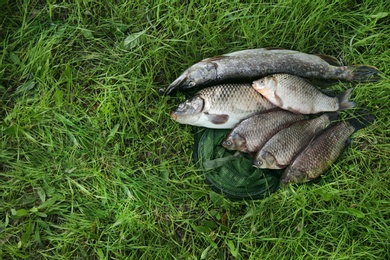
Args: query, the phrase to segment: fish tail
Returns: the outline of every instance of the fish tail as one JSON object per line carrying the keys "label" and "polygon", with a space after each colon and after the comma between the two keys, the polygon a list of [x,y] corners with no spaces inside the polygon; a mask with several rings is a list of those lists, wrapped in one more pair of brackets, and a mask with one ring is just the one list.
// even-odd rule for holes
{"label": "fish tail", "polygon": [[348,66],[347,69],[352,75],[351,76],[350,81],[355,82],[375,82],[380,80],[380,75],[379,77],[380,72],[377,68],[373,66],[363,65],[355,65],[353,66]]}
{"label": "fish tail", "polygon": [[338,113],[336,112],[328,112],[330,113],[325,113],[325,114],[328,118],[328,119],[330,122],[335,121],[338,119]]}
{"label": "fish tail", "polygon": [[363,128],[373,121],[375,117],[372,115],[366,113],[368,112],[362,112],[358,113],[356,118],[353,118],[346,121],[356,130],[354,131],[356,131]]}
{"label": "fish tail", "polygon": [[356,106],[356,103],[352,101],[349,100],[350,97],[352,93],[353,89],[354,88],[351,88],[347,90],[339,94],[341,95],[338,96],[339,104],[339,110],[344,110],[352,108]]}

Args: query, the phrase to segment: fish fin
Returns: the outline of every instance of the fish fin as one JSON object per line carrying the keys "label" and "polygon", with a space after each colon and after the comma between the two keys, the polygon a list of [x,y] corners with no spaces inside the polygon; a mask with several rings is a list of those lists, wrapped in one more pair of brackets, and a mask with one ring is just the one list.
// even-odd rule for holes
{"label": "fish fin", "polygon": [[380,80],[380,75],[379,77],[380,72],[377,68],[373,66],[363,65],[355,65],[353,66],[348,66],[347,69],[352,75],[352,77],[349,81],[356,82],[375,82]]}
{"label": "fish fin", "polygon": [[331,122],[334,121],[338,119],[338,113],[336,112],[332,112],[328,113],[325,113],[325,115],[329,118],[327,119]]}
{"label": "fish fin", "polygon": [[327,87],[332,86],[340,82],[338,81],[340,80],[328,79],[306,79],[309,83],[318,87],[322,89]]}
{"label": "fish fin", "polygon": [[351,145],[351,144],[353,140],[352,138],[348,138],[345,143],[345,145],[346,147],[350,145]]}
{"label": "fish fin", "polygon": [[354,88],[351,88],[347,90],[339,94],[341,95],[338,96],[339,104],[339,110],[344,110],[352,108],[356,106],[356,103],[352,101],[349,100],[350,97],[352,93],[353,89]]}
{"label": "fish fin", "polygon": [[266,47],[263,49],[268,50],[288,50],[288,49],[280,47]]}
{"label": "fish fin", "polygon": [[257,153],[258,152],[250,152],[248,149],[244,148],[246,149],[242,149],[241,152],[247,153],[253,158],[255,158]]}
{"label": "fish fin", "polygon": [[355,130],[356,131],[363,128],[373,121],[375,117],[372,115],[367,114],[364,112],[362,113],[358,113],[357,117],[356,118],[348,119],[347,121]]}
{"label": "fish fin", "polygon": [[214,114],[204,113],[209,121],[214,124],[223,124],[227,122],[229,118],[229,115],[223,114]]}
{"label": "fish fin", "polygon": [[336,84],[339,83],[339,80],[330,79],[306,78],[302,77],[300,78],[308,83],[318,87],[322,88],[322,89]]}
{"label": "fish fin", "polygon": [[217,56],[216,56],[208,58],[202,60],[202,62],[210,62],[220,60],[228,57],[229,56],[219,55]]}
{"label": "fish fin", "polygon": [[322,176],[319,176],[315,178],[310,178],[307,180],[313,183],[316,184],[320,182],[321,182],[322,178]]}
{"label": "fish fin", "polygon": [[293,160],[294,161],[297,156],[304,151],[307,147],[311,146],[313,142],[317,137],[321,135],[321,132],[316,135],[314,135],[304,148],[301,149],[297,154]]}
{"label": "fish fin", "polygon": [[337,97],[337,94],[335,90],[327,88],[323,88],[318,90],[320,91],[326,95],[330,97]]}
{"label": "fish fin", "polygon": [[291,107],[288,107],[285,109],[295,114],[302,114],[302,112]]}
{"label": "fish fin", "polygon": [[280,169],[284,169],[285,168],[289,166],[287,165],[285,165],[276,163],[275,165]]}
{"label": "fish fin", "polygon": [[282,98],[275,93],[275,91],[272,93],[274,98],[277,103],[278,104],[274,104],[280,107],[283,107],[283,102]]}
{"label": "fish fin", "polygon": [[335,66],[342,66],[342,65],[337,58],[334,57],[329,55],[321,54],[316,54],[316,56],[317,56],[328,63],[329,64]]}

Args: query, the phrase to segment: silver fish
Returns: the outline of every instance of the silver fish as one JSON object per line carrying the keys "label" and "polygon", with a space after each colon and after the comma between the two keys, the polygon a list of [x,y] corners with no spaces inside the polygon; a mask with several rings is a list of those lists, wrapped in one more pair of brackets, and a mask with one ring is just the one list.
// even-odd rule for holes
{"label": "silver fish", "polygon": [[322,112],[332,112],[352,108],[357,104],[349,100],[353,88],[347,90],[336,97],[330,97],[326,95],[319,90],[305,79],[294,75],[286,74],[273,74],[275,75],[270,75],[253,82],[253,88],[255,89],[274,104],[284,109],[295,113],[308,114],[314,114]]}
{"label": "silver fish", "polygon": [[323,173],[337,160],[346,146],[349,138],[354,132],[362,128],[374,119],[372,116],[368,116],[361,122],[356,119],[351,119],[347,121],[338,123],[328,128],[308,145],[294,160],[286,169],[281,177],[281,181],[283,184],[296,183],[303,183],[319,177]]}
{"label": "silver fish", "polygon": [[267,141],[275,134],[282,129],[295,122],[306,118],[306,115],[295,114],[288,111],[280,110],[276,110],[258,114],[244,120],[235,127],[224,140],[222,144],[226,149],[235,150],[252,154],[260,150]]}
{"label": "silver fish", "polygon": [[207,86],[224,82],[232,81],[251,82],[264,76],[279,73],[286,73],[313,79],[334,80],[340,80],[354,82],[373,82],[379,80],[379,71],[376,67],[362,65],[360,66],[341,66],[335,57],[324,55],[316,55],[308,54],[297,51],[275,48],[260,48],[244,50],[205,59],[191,66],[169,85],[166,91],[167,94],[176,89],[184,89],[202,86]]}
{"label": "silver fish", "polygon": [[196,93],[194,97],[180,104],[176,110],[171,113],[171,118],[182,124],[187,124],[204,127],[218,129],[232,129],[242,120],[258,113],[275,108],[277,107],[274,105],[251,87],[251,84],[223,84],[203,89]]}
{"label": "silver fish", "polygon": [[333,120],[337,119],[337,113],[327,113],[329,114],[324,114],[317,118],[299,121],[294,123],[288,127],[283,129],[269,139],[259,152],[257,152],[254,161],[254,166],[258,168],[279,169],[287,167],[302,149],[304,149],[307,145],[315,136],[326,128]]}

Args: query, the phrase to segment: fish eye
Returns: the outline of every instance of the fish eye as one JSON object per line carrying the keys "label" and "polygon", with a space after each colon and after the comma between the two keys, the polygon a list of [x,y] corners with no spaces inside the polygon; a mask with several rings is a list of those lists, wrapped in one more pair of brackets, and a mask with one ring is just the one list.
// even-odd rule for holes
{"label": "fish eye", "polygon": [[260,166],[264,163],[260,160],[258,160],[257,162],[256,160],[256,165]]}
{"label": "fish eye", "polygon": [[252,87],[255,89],[263,89],[265,88],[264,79],[260,79],[256,81],[255,80],[252,84]]}
{"label": "fish eye", "polygon": [[197,84],[192,80],[190,80],[188,84],[190,88],[191,87],[193,87]]}
{"label": "fish eye", "polygon": [[180,103],[177,109],[178,111],[182,111],[186,109],[188,106],[187,102],[184,102]]}
{"label": "fish eye", "polygon": [[233,142],[232,144],[232,141],[228,140],[226,142],[225,140],[225,145],[228,146],[232,146]]}

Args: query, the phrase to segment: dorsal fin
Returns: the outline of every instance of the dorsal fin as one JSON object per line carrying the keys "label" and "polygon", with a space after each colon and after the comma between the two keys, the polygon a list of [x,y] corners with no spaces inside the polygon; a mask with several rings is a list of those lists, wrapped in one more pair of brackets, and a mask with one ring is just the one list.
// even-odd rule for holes
{"label": "dorsal fin", "polygon": [[226,58],[227,58],[227,56],[219,55],[217,56],[216,56],[208,58],[202,60],[202,62],[209,62],[219,60]]}
{"label": "dorsal fin", "polygon": [[321,54],[317,54],[315,55],[321,58],[321,59],[325,61],[331,65],[336,66],[342,66],[340,62],[334,57],[329,55]]}
{"label": "dorsal fin", "polygon": [[336,84],[339,83],[339,80],[327,79],[305,79],[309,82],[314,85],[321,88],[325,88]]}
{"label": "dorsal fin", "polygon": [[288,50],[288,49],[280,47],[266,47],[263,49],[268,50]]}

